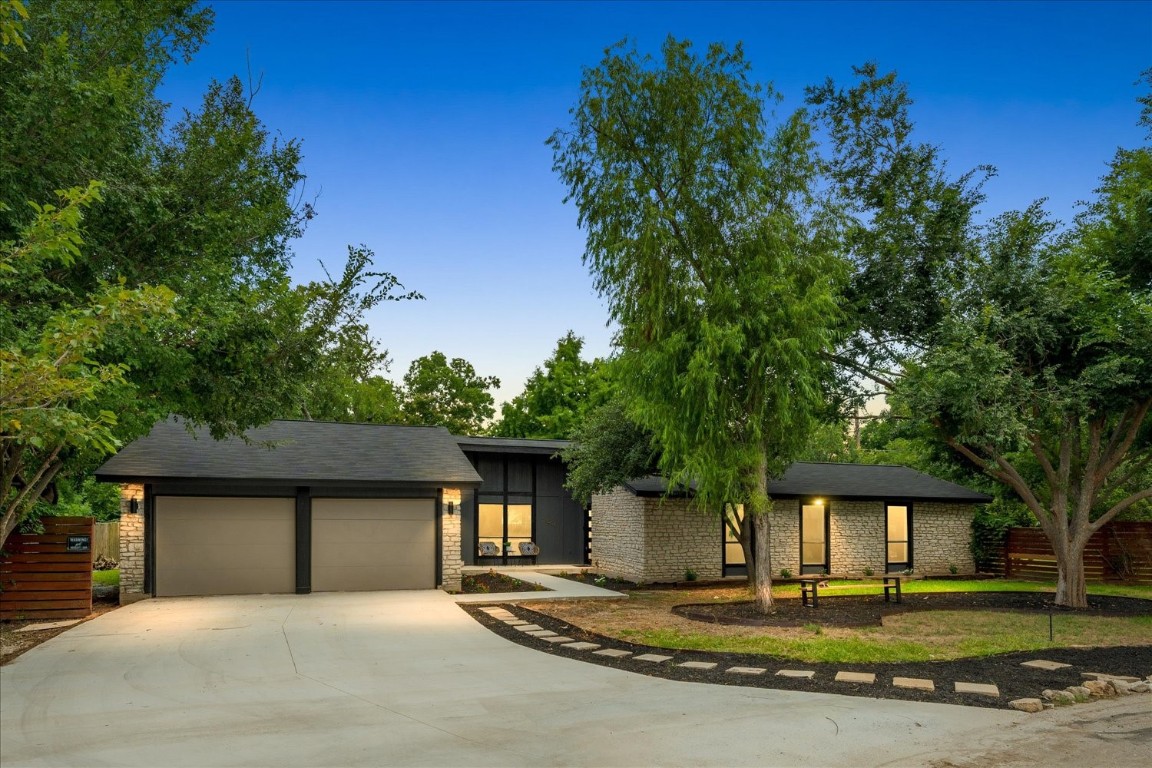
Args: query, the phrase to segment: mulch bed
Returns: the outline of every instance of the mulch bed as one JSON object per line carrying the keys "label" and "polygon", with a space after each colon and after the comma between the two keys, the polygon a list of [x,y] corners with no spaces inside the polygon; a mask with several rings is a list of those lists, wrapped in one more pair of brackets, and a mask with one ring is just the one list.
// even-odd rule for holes
{"label": "mulch bed", "polygon": [[912,611],[943,610],[1019,611],[1098,616],[1129,616],[1152,615],[1152,600],[1109,596],[1089,596],[1090,608],[1075,611],[1054,606],[1052,594],[1033,592],[954,592],[950,593],[904,593],[901,603],[886,602],[882,595],[846,596],[820,595],[818,608],[804,606],[799,599],[786,598],[777,601],[773,612],[767,615],[759,613],[753,601],[678,605],[671,610],[678,615],[697,621],[730,625],[792,627],[810,624],[832,627],[880,626],[883,617]]}
{"label": "mulch bed", "polygon": [[479,594],[542,591],[550,591],[535,583],[520,580],[494,571],[465,575],[462,579],[462,594]]}
{"label": "mulch bed", "polygon": [[[1047,649],[1012,653],[988,657],[942,661],[850,664],[811,663],[767,655],[666,649],[634,644],[595,634],[520,605],[508,606],[518,617],[574,639],[628,651],[635,655],[653,653],[673,657],[662,663],[637,661],[629,657],[617,659],[569,649],[529,637],[478,609],[475,604],[465,604],[460,607],[493,632],[513,642],[543,652],[631,672],[680,681],[942,703],[1005,709],[1013,698],[1038,697],[1043,690],[1081,684],[1083,671],[1142,677],[1152,674],[1152,646]],[[1043,594],[991,593],[960,593],[967,608],[1048,611]],[[1093,615],[1146,615],[1152,611],[1152,601],[1125,598],[1093,597]],[[994,683],[999,687],[1000,697],[955,693],[953,682]],[[819,610],[834,609],[834,602],[847,601],[841,607],[847,616],[851,613],[850,603],[863,603],[869,612],[877,609],[869,597],[822,597]],[[933,692],[896,688],[890,684],[894,676],[931,679],[936,687]],[[851,684],[833,680],[838,671],[874,672],[878,678],[875,684]],[[953,609],[938,593],[929,600],[912,601],[905,596],[904,610]],[[1039,658],[1073,665],[1068,668],[1050,672],[1021,666],[1022,662]],[[775,676],[779,669],[812,670],[816,674],[809,680]],[[731,666],[768,668],[764,675],[753,676],[725,672]],[[688,661],[716,662],[713,670],[686,669],[675,665]],[[811,623],[812,609],[802,609],[805,620],[799,624]]]}

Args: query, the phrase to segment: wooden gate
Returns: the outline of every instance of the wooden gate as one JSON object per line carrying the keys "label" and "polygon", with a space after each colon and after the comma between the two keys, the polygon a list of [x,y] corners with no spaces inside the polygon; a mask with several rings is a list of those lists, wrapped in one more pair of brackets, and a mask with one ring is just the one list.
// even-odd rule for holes
{"label": "wooden gate", "polygon": [[58,619],[87,617],[92,611],[93,518],[89,517],[69,517],[42,517],[44,532],[40,534],[13,534],[0,552],[0,619]]}

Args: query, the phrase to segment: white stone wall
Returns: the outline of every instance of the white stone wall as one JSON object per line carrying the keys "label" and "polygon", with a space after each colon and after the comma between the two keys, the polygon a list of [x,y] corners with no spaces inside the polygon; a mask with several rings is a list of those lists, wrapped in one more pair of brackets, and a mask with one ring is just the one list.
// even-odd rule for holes
{"label": "white stone wall", "polygon": [[799,504],[797,500],[774,500],[770,519],[771,531],[770,554],[771,561],[770,566],[773,578],[779,577],[782,570],[788,570],[793,575],[799,575]]}
{"label": "white stone wall", "polygon": [[[451,592],[458,592],[461,588],[461,583],[463,562],[462,558],[461,509],[462,492],[458,489],[443,489],[441,517],[442,525],[441,558],[441,589]],[[448,514],[448,503],[453,504],[453,514]]]}
{"label": "white stone wall", "polygon": [[[121,486],[119,532],[119,553],[118,557],[120,576],[119,599],[121,604],[126,604],[149,596],[144,592],[145,570],[145,535],[144,490],[141,484],[126,484]],[[138,502],[138,512],[133,514],[130,510],[133,498]]]}
{"label": "white stone wall", "polygon": [[884,573],[886,566],[886,534],[885,503],[881,501],[853,501],[831,500],[829,506],[830,574],[861,574],[870,568],[876,574]]}
{"label": "white stone wall", "polygon": [[976,570],[970,546],[972,521],[975,511],[973,505],[948,503],[922,502],[913,505],[913,567],[916,574],[949,574],[951,566],[955,566],[959,574],[973,574]]}
{"label": "white stone wall", "polygon": [[640,583],[683,581],[689,568],[702,580],[720,578],[722,570],[722,550],[719,518],[692,506],[687,499],[663,499],[637,496],[622,488],[616,488],[611,493],[593,496],[591,518],[591,566],[599,572]]}

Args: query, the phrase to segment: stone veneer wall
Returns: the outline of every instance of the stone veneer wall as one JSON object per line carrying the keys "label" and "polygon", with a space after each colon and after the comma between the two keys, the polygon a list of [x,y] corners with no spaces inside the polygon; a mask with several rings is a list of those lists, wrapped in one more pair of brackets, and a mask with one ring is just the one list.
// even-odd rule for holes
{"label": "stone veneer wall", "polygon": [[[144,591],[145,569],[145,515],[143,514],[144,492],[143,486],[139,484],[126,484],[121,486],[120,497],[119,541],[119,552],[118,556],[120,575],[119,600],[122,605],[148,597]],[[139,503],[139,512],[135,513],[130,512],[130,504],[134,497]]]}
{"label": "stone veneer wall", "polygon": [[770,523],[772,533],[770,547],[771,568],[773,577],[779,577],[781,570],[788,569],[794,576],[799,574],[800,535],[799,528],[799,503],[796,499],[774,500]]}
{"label": "stone veneer wall", "polygon": [[[462,492],[458,489],[443,489],[441,517],[442,527],[441,554],[441,589],[451,592],[457,592],[461,590],[462,569],[463,565],[461,524],[462,514],[461,504],[462,500]],[[453,504],[453,514],[449,515],[447,511],[449,502]]]}
{"label": "stone veneer wall", "polygon": [[701,579],[715,579],[721,576],[722,554],[719,518],[691,507],[687,499],[663,499],[637,496],[622,488],[616,488],[611,493],[593,496],[591,518],[591,564],[597,571],[640,583],[682,581],[690,568]]}
{"label": "stone veneer wall", "polygon": [[977,572],[971,549],[971,526],[975,511],[974,506],[969,504],[930,502],[913,503],[913,567],[915,572],[921,574],[948,574],[951,566],[955,566],[960,574],[972,574]]}
{"label": "stone veneer wall", "polygon": [[886,565],[886,534],[885,503],[881,501],[850,501],[831,499],[829,503],[830,572],[836,574],[861,574],[868,567],[876,574],[884,573]]}

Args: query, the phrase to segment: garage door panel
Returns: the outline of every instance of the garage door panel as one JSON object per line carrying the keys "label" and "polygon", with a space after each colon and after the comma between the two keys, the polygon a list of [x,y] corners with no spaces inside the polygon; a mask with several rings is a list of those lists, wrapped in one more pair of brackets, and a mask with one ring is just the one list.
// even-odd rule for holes
{"label": "garage door panel", "polygon": [[295,591],[295,500],[282,498],[199,497],[160,497],[155,502],[156,565],[156,593],[161,596],[225,594],[287,593]]}
{"label": "garage door panel", "polygon": [[344,591],[398,589],[426,589],[435,587],[435,507],[432,499],[313,499],[312,562],[312,591]]}

